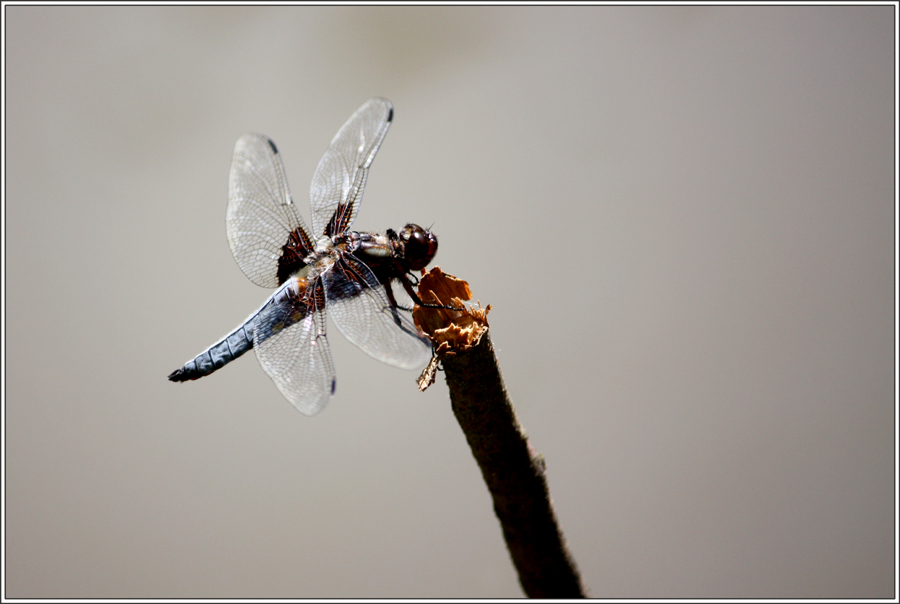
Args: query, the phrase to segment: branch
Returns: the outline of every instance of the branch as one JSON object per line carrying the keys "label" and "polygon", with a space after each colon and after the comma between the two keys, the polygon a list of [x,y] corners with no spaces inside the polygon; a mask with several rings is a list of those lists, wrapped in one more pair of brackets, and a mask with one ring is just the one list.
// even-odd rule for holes
{"label": "branch", "polygon": [[[453,411],[465,435],[493,499],[494,507],[522,587],[529,598],[575,598],[586,597],[575,563],[568,551],[554,514],[546,479],[544,458],[531,448],[506,391],[488,331],[486,316],[490,308],[464,308],[463,301],[472,299],[467,284],[435,268],[420,281],[419,295],[426,299],[434,298],[438,304],[465,309],[460,311],[417,307],[414,313],[417,324],[432,337],[446,376]],[[438,363],[435,359],[426,371],[420,384],[432,380]]]}

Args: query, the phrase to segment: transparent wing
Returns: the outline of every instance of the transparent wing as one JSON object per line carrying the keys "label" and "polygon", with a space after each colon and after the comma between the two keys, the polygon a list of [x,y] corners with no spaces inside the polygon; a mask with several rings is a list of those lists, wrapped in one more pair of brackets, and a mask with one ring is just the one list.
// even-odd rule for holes
{"label": "transparent wing", "polygon": [[278,261],[282,254],[282,248],[288,241],[290,234],[296,229],[300,229],[300,237],[309,242],[308,232],[293,203],[280,154],[275,145],[269,138],[258,134],[249,134],[240,138],[235,146],[229,181],[229,198],[226,222],[228,240],[235,260],[246,276],[257,285],[273,288],[278,285]]}
{"label": "transparent wing", "polygon": [[261,366],[285,397],[302,413],[310,416],[319,413],[327,404],[335,390],[335,371],[326,337],[326,316],[324,308],[324,295],[319,284],[318,293],[314,291],[311,303],[297,295],[264,308],[257,320],[254,332],[254,346]]}
{"label": "transparent wing", "polygon": [[313,178],[310,195],[311,199],[313,233],[318,237],[322,234],[332,236],[345,231],[353,221],[360,205],[366,181],[368,170],[389,127],[393,116],[392,104],[387,99],[375,98],[362,105],[339,130],[319,164]]}
{"label": "transparent wing", "polygon": [[385,288],[366,265],[348,253],[332,266],[323,276],[330,315],[336,326],[347,339],[371,356],[390,365],[405,369],[421,368],[431,358],[431,344],[427,337],[421,335],[410,318],[410,313],[392,303]]}

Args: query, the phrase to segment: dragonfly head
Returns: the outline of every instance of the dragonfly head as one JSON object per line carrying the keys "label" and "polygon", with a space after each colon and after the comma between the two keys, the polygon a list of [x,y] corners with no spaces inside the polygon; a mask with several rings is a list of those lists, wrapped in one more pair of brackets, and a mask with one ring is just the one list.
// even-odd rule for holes
{"label": "dragonfly head", "polygon": [[407,224],[397,236],[402,247],[402,257],[411,271],[417,271],[423,269],[431,262],[437,251],[438,244],[436,236],[430,231],[415,224]]}

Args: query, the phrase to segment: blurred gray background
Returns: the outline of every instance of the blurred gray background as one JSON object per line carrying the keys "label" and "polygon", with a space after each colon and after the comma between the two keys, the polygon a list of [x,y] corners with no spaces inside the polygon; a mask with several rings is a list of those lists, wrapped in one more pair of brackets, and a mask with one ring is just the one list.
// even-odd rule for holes
{"label": "blurred gray background", "polygon": [[239,135],[255,130],[277,141],[303,216],[313,170],[337,129],[368,97],[385,96],[395,104],[395,121],[373,166],[356,229],[381,230],[411,221],[433,226],[441,241],[435,264],[468,280],[481,304],[492,304],[491,328],[508,388],[533,445],[545,456],[555,509],[586,585],[594,597],[892,597],[894,573],[894,7],[6,7],[6,597],[517,597],[522,595],[484,484],[440,382],[420,395],[414,373],[383,366],[333,333],[338,394],[321,416],[303,417],[281,396],[251,354],[206,379],[177,386],[165,376],[244,320],[269,295],[244,277],[230,256],[224,225],[231,151]]}

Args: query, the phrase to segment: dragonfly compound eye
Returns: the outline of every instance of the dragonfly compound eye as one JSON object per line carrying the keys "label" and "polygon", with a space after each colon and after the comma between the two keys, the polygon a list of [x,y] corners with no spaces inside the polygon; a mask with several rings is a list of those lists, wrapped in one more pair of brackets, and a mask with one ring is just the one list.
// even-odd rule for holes
{"label": "dragonfly compound eye", "polygon": [[437,251],[438,242],[436,237],[432,232],[414,224],[409,224],[403,230],[401,237],[405,244],[405,256],[411,270],[419,270],[424,268],[431,262]]}

